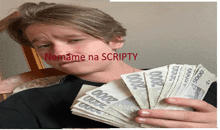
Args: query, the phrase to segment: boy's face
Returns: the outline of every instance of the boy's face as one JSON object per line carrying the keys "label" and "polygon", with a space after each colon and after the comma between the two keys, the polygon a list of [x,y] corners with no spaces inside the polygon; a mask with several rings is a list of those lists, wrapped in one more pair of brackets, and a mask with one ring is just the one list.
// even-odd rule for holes
{"label": "boy's face", "polygon": [[[96,72],[101,72],[110,70],[114,61],[107,60],[103,60],[102,54],[104,53],[108,54],[109,53],[114,53],[113,49],[117,49],[121,47],[124,43],[117,43],[111,42],[108,44],[87,34],[82,32],[66,26],[38,23],[28,26],[25,32],[27,37],[32,43],[32,44],[42,59],[47,63],[57,69],[67,73],[76,75],[89,74]],[[71,60],[65,60],[62,58],[55,60],[50,59],[45,60],[45,54],[53,56],[64,55],[66,58],[71,57]],[[72,55],[85,56],[84,61],[80,59],[76,61],[74,56],[72,59]],[[88,59],[89,55],[95,56],[94,58],[98,56],[99,60]]]}

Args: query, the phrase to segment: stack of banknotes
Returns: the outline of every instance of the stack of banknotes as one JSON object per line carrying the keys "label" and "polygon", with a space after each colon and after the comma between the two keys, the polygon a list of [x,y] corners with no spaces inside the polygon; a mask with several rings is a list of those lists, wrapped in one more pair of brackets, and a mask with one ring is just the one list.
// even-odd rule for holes
{"label": "stack of banknotes", "polygon": [[81,89],[71,107],[71,110],[73,114],[94,120],[114,126],[122,128],[138,128],[142,127],[147,128],[153,128],[157,126],[153,126],[145,124],[140,124],[134,121],[134,118],[138,115],[137,112],[142,109],[158,109],[181,110],[185,110],[189,111],[194,109],[190,108],[171,105],[166,104],[163,100],[168,97],[177,97],[202,100],[206,94],[211,84],[216,81],[216,76],[208,71],[207,69],[200,64],[196,66],[197,65],[179,64],[172,64],[148,70],[121,75],[121,79],[116,80],[103,85],[104,86],[98,87],[87,85],[83,85]]}

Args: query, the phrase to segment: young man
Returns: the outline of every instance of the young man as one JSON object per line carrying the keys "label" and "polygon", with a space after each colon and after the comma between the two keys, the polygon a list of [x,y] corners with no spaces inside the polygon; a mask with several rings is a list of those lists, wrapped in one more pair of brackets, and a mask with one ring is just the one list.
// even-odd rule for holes
{"label": "young man", "polygon": [[[102,60],[100,57],[99,60],[89,60],[88,55],[96,55],[101,57],[103,53],[115,53],[115,50],[123,46],[123,38],[126,34],[124,28],[110,16],[96,9],[69,5],[41,3],[38,4],[32,3],[27,3],[21,6],[19,10],[21,16],[10,21],[7,30],[13,39],[24,46],[34,47],[43,60],[48,55],[54,55],[58,57],[68,57],[78,55],[86,58],[67,60],[44,60],[50,65],[57,69],[70,74],[61,83],[45,88],[38,88],[25,91],[13,95],[6,100],[0,103],[0,128],[105,128],[114,127],[99,122],[73,115],[69,109],[83,84],[87,84],[99,87],[105,83],[121,78],[120,75],[135,72],[140,70],[132,67],[119,60]],[[138,122],[163,127],[216,127],[216,103],[216,97],[215,92],[216,84],[213,84],[203,101],[191,99],[175,98],[168,98],[164,100],[170,104],[192,107],[197,111],[151,110],[139,110],[139,116],[134,119]]]}

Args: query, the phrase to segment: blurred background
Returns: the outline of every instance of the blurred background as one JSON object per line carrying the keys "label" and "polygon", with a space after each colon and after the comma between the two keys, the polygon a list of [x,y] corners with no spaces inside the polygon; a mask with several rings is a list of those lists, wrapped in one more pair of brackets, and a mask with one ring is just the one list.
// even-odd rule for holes
{"label": "blurred background", "polygon": [[[73,4],[98,8],[114,17],[118,21],[127,29],[127,35],[125,38],[124,47],[116,51],[119,53],[138,53],[136,61],[127,59],[123,60],[128,64],[140,69],[153,68],[175,63],[178,64],[189,64],[196,65],[201,64],[211,72],[217,75],[217,2],[110,2],[107,0],[0,0],[0,21],[15,11],[17,11],[17,7],[26,2],[33,2],[37,3],[42,1],[69,4]],[[20,45],[15,43],[4,31],[0,31],[0,76],[2,80],[18,74],[29,71],[29,69]],[[51,67],[45,63],[44,64],[47,69]]]}

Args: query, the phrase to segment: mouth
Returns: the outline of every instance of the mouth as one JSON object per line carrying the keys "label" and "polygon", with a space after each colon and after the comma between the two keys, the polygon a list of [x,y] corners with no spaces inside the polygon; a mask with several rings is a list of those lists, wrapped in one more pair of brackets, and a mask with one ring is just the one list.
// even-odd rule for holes
{"label": "mouth", "polygon": [[76,60],[78,61],[74,61],[62,62],[57,65],[60,66],[61,66],[72,63],[83,62],[80,60]]}

